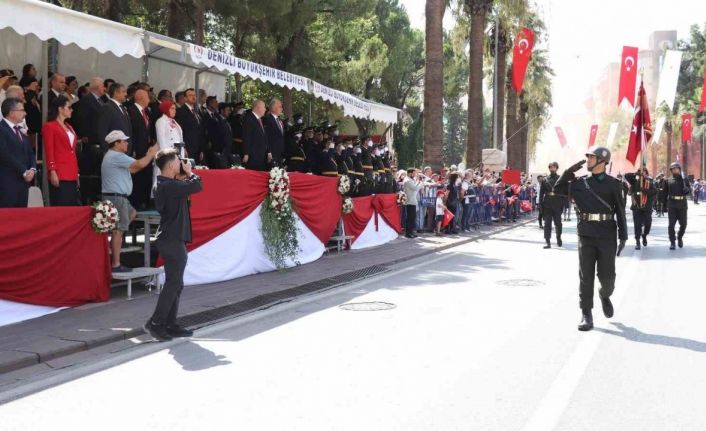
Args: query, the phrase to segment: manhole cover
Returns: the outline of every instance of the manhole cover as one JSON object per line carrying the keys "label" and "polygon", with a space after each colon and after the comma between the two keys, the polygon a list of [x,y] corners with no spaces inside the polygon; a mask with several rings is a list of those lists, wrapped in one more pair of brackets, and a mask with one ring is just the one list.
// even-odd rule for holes
{"label": "manhole cover", "polygon": [[339,308],[350,311],[381,311],[388,310],[396,308],[395,304],[384,302],[361,302],[357,303],[348,303],[340,305]]}
{"label": "manhole cover", "polygon": [[500,286],[515,287],[531,287],[544,285],[544,283],[540,281],[536,280],[528,279],[512,279],[510,280],[502,280],[497,282]]}

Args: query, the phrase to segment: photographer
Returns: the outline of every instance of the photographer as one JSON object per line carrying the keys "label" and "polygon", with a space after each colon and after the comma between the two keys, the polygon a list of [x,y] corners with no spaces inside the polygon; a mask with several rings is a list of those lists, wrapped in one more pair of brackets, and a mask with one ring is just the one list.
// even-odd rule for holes
{"label": "photographer", "polygon": [[157,246],[160,254],[164,261],[165,283],[153,315],[143,328],[158,341],[168,341],[175,337],[191,337],[192,331],[179,327],[176,322],[180,296],[183,286],[183,276],[188,257],[185,244],[192,241],[191,224],[188,199],[189,195],[200,192],[202,188],[201,179],[192,173],[190,160],[179,159],[177,149],[169,148],[157,152],[156,164],[162,174],[158,176],[154,196],[156,208],[160,214],[161,220],[157,235]]}

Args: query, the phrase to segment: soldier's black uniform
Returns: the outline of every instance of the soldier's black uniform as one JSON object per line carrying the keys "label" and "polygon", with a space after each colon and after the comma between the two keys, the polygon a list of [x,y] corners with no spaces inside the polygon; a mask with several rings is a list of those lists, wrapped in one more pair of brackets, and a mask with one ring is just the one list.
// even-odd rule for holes
{"label": "soldier's black uniform", "polygon": [[651,230],[653,206],[656,199],[657,190],[652,179],[639,171],[635,173],[626,173],[624,178],[630,186],[632,202],[631,209],[633,215],[634,233],[636,241],[636,250],[641,249],[640,242],[645,246],[647,245],[647,236]]}
{"label": "soldier's black uniform", "polygon": [[385,193],[386,184],[386,180],[384,166],[381,156],[375,156],[373,159],[374,172],[376,180],[375,194]]}
{"label": "soldier's black uniform", "polygon": [[337,164],[337,168],[338,176],[348,176],[349,173],[348,168],[345,162],[345,158],[343,154],[335,153],[334,156],[334,160]]}
{"label": "soldier's black uniform", "polygon": [[[689,181],[683,178],[680,171],[679,175],[674,175],[666,181],[665,188],[665,199],[662,203],[667,207],[669,222],[668,229],[670,244],[670,249],[675,249],[675,241],[678,240],[679,248],[683,247],[683,238],[687,224],[687,201],[686,197],[691,193],[691,187]],[[678,234],[675,234],[675,226],[678,221],[680,223]],[[682,167],[674,162],[670,168],[680,168]]]}
{"label": "soldier's black uniform", "polygon": [[657,216],[660,217],[664,216],[666,197],[666,179],[662,177],[655,182],[655,186],[657,190],[657,199],[655,203],[656,207]]}
{"label": "soldier's black uniform", "polygon": [[352,172],[354,178],[351,183],[352,196],[362,196],[365,189],[365,179],[361,159],[361,155],[353,153],[350,157],[352,161],[353,165],[353,170],[348,172]]}
{"label": "soldier's black uniform", "polygon": [[334,158],[334,154],[328,150],[322,150],[320,156],[318,165],[320,170],[319,175],[330,177],[338,177],[338,166]]}
{"label": "soldier's black uniform", "polygon": [[368,148],[362,145],[361,149],[362,151],[360,157],[365,181],[364,181],[362,189],[361,195],[365,196],[374,193],[374,169],[372,156]]}
{"label": "soldier's black uniform", "polygon": [[562,243],[561,237],[562,231],[562,217],[566,200],[568,197],[568,184],[557,184],[560,175],[556,174],[551,174],[544,178],[540,188],[539,200],[544,222],[544,236],[546,243],[545,248],[549,248],[552,230],[552,221],[556,230],[557,245],[561,247]]}
{"label": "soldier's black uniform", "polygon": [[287,142],[287,146],[285,149],[285,159],[288,172],[296,172],[307,173],[309,170],[307,164],[306,154],[300,141],[293,139]]}

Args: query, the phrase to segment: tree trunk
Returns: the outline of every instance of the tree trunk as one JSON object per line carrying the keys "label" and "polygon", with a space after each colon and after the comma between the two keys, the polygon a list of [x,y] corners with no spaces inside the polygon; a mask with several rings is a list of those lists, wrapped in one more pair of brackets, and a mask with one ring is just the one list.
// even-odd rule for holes
{"label": "tree trunk", "polygon": [[181,39],[181,28],[179,16],[180,14],[180,9],[177,0],[170,0],[167,7],[168,11],[167,22],[167,36],[175,38]]}
{"label": "tree trunk", "polygon": [[654,177],[656,176],[658,168],[658,150],[659,146],[657,145],[650,145],[649,149],[650,155],[650,163],[648,169],[649,173]]}
{"label": "tree trunk", "polygon": [[493,83],[497,86],[497,100],[495,104],[497,124],[495,128],[497,135],[493,137],[496,148],[507,152],[507,146],[504,142],[503,137],[505,136],[504,131],[504,113],[506,90],[506,53],[507,45],[506,35],[501,24],[499,30],[497,54],[497,83]]}
{"label": "tree trunk", "polygon": [[667,120],[664,125],[667,139],[666,140],[667,153],[666,162],[667,166],[666,168],[668,171],[669,166],[672,162],[672,125],[670,120]]}
{"label": "tree trunk", "polygon": [[517,169],[521,164],[521,147],[519,141],[519,134],[515,134],[519,129],[517,113],[517,94],[511,87],[511,80],[507,79],[505,82],[505,87],[507,96],[506,101],[507,105],[505,114],[506,116],[506,125],[505,142],[506,142],[508,166]]}
{"label": "tree trunk", "polygon": [[472,169],[481,163],[481,145],[483,114],[483,97],[482,92],[484,35],[487,14],[492,4],[492,0],[466,0],[467,9],[471,16],[469,58],[468,118],[466,160],[466,165]]}
{"label": "tree trunk", "polygon": [[204,26],[205,14],[203,0],[195,0],[195,8],[196,6],[195,15],[195,44],[199,46],[204,46],[204,38],[205,30]]}
{"label": "tree trunk", "polygon": [[424,83],[424,145],[423,150],[424,164],[431,166],[434,171],[438,171],[442,164],[443,126],[443,17],[445,9],[445,0],[426,0],[426,67]]}
{"label": "tree trunk", "polygon": [[[523,99],[522,93],[520,96],[519,113],[518,130],[516,143],[519,147],[518,153],[520,156],[520,169],[526,173],[528,173],[529,165],[528,161],[529,149],[529,143],[528,141],[530,124],[528,124],[528,105]],[[510,91],[514,93],[514,89]]]}
{"label": "tree trunk", "polygon": [[286,87],[283,87],[282,92],[283,97],[282,98],[283,112],[287,118],[291,119],[293,115],[293,101],[292,90]]}

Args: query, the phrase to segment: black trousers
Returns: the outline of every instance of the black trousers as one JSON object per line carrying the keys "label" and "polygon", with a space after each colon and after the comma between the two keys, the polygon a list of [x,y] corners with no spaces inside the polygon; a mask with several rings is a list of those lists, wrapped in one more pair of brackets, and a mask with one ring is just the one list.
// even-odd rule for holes
{"label": "black trousers", "polygon": [[413,235],[415,231],[416,225],[416,205],[405,205],[406,209],[405,226],[405,235]]}
{"label": "black trousers", "polygon": [[562,222],[563,208],[551,208],[543,207],[542,212],[544,220],[544,236],[546,241],[549,242],[551,238],[552,228],[552,223],[553,221],[556,231],[556,235],[557,239],[561,237],[562,231]]}
{"label": "black trousers", "polygon": [[538,206],[538,217],[539,227],[542,228],[543,226],[543,211],[541,206]]}
{"label": "black trousers", "polygon": [[[668,231],[670,242],[676,241],[676,238],[682,238],[685,232],[687,224],[687,208],[673,208],[671,206],[668,210],[668,219],[669,217]],[[678,235],[675,235],[675,226],[678,220],[680,226],[679,228]]]}
{"label": "black trousers", "polygon": [[74,181],[59,181],[59,187],[55,187],[49,183],[49,192],[50,204],[53,206],[80,206],[80,197],[78,189],[78,183]]}
{"label": "black trousers", "polygon": [[165,283],[159,297],[156,308],[152,317],[152,322],[158,325],[172,325],[176,323],[176,317],[178,312],[180,296],[183,288],[183,277],[188,255],[185,244],[183,241],[162,240],[157,239],[157,248],[164,261],[165,279]]}
{"label": "black trousers", "polygon": [[637,240],[639,240],[641,236],[646,236],[650,233],[652,221],[652,209],[641,209],[637,210],[633,210],[634,233]]}
{"label": "black trousers", "polygon": [[580,280],[579,291],[580,307],[583,311],[593,309],[594,284],[596,273],[601,284],[599,292],[600,297],[607,298],[611,296],[614,290],[616,274],[615,273],[615,263],[617,248],[617,244],[616,239],[596,238],[583,236],[579,236],[578,248],[579,254],[579,274]]}

